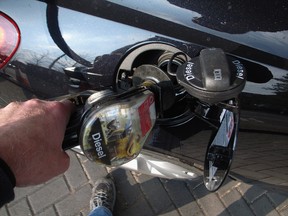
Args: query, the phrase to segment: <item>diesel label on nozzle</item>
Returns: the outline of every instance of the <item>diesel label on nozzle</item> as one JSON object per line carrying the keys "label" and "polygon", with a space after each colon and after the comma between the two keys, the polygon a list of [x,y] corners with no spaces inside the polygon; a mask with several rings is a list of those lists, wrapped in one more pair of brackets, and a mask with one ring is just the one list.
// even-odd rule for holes
{"label": "diesel label on nozzle", "polygon": [[102,140],[100,132],[99,132],[95,134],[92,134],[92,138],[94,141],[95,148],[98,156],[98,159],[100,159],[104,157],[106,157],[106,155],[103,150]]}
{"label": "diesel label on nozzle", "polygon": [[85,155],[91,160],[96,161],[100,163],[111,164],[110,159],[109,148],[107,148],[107,145],[106,140],[103,133],[103,129],[101,125],[101,122],[99,118],[97,118],[93,120],[93,125],[91,122],[86,125],[86,129],[83,133],[83,137],[82,146],[84,152],[85,150]]}

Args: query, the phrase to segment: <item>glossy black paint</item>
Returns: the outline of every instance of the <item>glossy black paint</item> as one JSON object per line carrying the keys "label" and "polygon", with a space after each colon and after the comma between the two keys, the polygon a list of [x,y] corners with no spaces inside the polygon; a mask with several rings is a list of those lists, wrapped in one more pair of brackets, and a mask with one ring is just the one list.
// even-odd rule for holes
{"label": "glossy black paint", "polygon": [[[210,1],[180,1],[176,0],[144,1],[125,0],[121,1],[71,0],[62,0],[54,1],[14,0],[0,2],[1,11],[14,19],[19,26],[21,33],[21,45],[13,60],[1,73],[6,78],[30,90],[38,97],[46,99],[82,91],[88,89],[95,89],[99,90],[111,87],[116,88],[117,73],[120,66],[133,51],[141,50],[145,45],[151,44],[154,50],[161,50],[163,45],[183,51],[191,57],[197,56],[202,48],[209,47],[217,47],[222,49],[227,53],[243,61],[247,70],[247,81],[245,89],[240,95],[241,105],[241,128],[260,131],[288,134],[288,99],[288,1],[261,1],[247,2],[243,0],[235,2],[225,1],[216,4]],[[188,125],[190,135],[199,133],[198,129],[192,123],[184,126],[166,128],[164,134],[173,140],[173,146],[157,146],[181,155],[185,158],[185,154],[177,148],[183,144],[189,135],[182,132],[187,130]],[[151,52],[147,52],[148,57],[143,55],[134,61],[131,67],[149,60]],[[190,148],[198,148],[198,144],[189,144]],[[76,70],[72,72],[68,69],[72,66]],[[193,160],[197,158],[190,156]]]}

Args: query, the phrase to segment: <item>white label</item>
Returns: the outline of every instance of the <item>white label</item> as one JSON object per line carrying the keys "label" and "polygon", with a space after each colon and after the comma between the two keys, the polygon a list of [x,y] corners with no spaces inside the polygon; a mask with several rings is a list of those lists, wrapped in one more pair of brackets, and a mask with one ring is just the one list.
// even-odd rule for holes
{"label": "white label", "polygon": [[101,134],[99,133],[94,134],[92,135],[92,139],[93,139],[96,151],[99,158],[100,159],[106,156],[106,153],[105,155],[102,147],[102,143]]}
{"label": "white label", "polygon": [[187,81],[189,81],[195,78],[195,77],[192,72],[192,71],[194,64],[194,63],[189,62],[186,67],[185,69],[185,73],[184,75]]}
{"label": "white label", "polygon": [[235,76],[240,79],[244,79],[244,67],[242,63],[238,60],[235,60],[231,62],[236,66],[237,75]]}
{"label": "white label", "polygon": [[214,69],[213,73],[214,75],[214,80],[217,81],[222,80],[222,70],[220,69]]}

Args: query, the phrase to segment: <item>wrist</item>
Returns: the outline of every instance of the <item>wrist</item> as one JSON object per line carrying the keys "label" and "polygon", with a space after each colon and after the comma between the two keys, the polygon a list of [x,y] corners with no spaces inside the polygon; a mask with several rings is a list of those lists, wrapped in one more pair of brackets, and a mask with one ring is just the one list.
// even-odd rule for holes
{"label": "wrist", "polygon": [[6,127],[0,127],[0,137],[3,138],[0,142],[0,167],[2,170],[7,176],[11,182],[11,183],[14,188],[17,183],[16,180],[16,172],[17,170],[15,161],[13,158],[13,149],[14,149],[11,145],[11,140],[7,135],[6,131]]}
{"label": "wrist", "polygon": [[4,160],[0,158],[0,167],[4,173],[5,173],[9,180],[13,188],[14,187],[16,186],[16,179],[14,174],[9,166]]}

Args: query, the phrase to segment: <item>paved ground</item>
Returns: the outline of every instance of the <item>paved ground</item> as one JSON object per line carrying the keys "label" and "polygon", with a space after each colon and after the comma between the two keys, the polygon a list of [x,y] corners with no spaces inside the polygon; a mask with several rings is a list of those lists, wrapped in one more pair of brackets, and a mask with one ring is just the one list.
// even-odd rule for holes
{"label": "paved ground", "polygon": [[[64,174],[44,184],[33,187],[15,189],[16,199],[1,209],[0,210],[0,215],[7,216],[45,215],[50,216],[64,216],[87,215],[89,211],[89,202],[91,194],[91,189],[96,179],[106,175],[109,171],[115,180],[117,189],[117,199],[115,209],[115,215],[122,216],[122,215],[137,216],[169,215],[173,216],[182,215],[206,215],[208,216],[219,215],[223,216],[228,215],[238,216],[249,215],[275,215],[288,216],[288,196],[287,192],[268,189],[258,185],[245,183],[231,179],[227,180],[222,188],[214,193],[207,192],[203,185],[201,180],[191,182],[187,181],[171,180],[166,180],[128,171],[122,169],[108,170],[103,167],[97,166],[82,156],[76,155],[70,151],[71,163],[69,170]],[[11,86],[0,80],[0,107],[9,102],[9,97],[5,96],[4,92],[13,92],[16,98],[20,99],[25,96],[31,97],[31,95]],[[245,161],[251,160],[248,154],[238,155],[241,160],[235,167],[241,174],[241,171],[251,175],[257,170],[263,161],[259,152],[258,155],[260,159],[259,165],[254,157],[254,167],[242,166]],[[278,169],[279,178],[271,179],[280,183],[286,186],[286,182],[278,182],[281,178],[287,181],[287,175],[283,176]],[[277,169],[273,173],[263,173],[263,178],[269,179],[268,174],[275,176]],[[269,140],[263,136],[263,141],[276,143],[274,139]],[[279,152],[273,156],[279,157]],[[279,163],[284,164],[282,159]],[[282,152],[286,153],[283,148]]]}
{"label": "paved ground", "polygon": [[[194,182],[175,180],[167,180],[131,172],[121,169],[109,170],[116,182],[117,192],[117,200],[114,214],[120,216],[124,215],[135,216],[169,215],[173,216],[184,215],[205,215],[209,216],[216,215],[237,215],[241,216],[258,215],[288,215],[288,196],[284,193],[270,191],[261,187],[256,185],[252,185],[232,180],[228,180],[220,190],[214,193],[207,192],[203,185],[201,180]],[[93,182],[98,178],[107,174],[107,169],[97,166],[83,157],[70,152],[71,160],[71,164],[69,169],[65,174],[54,179],[42,185],[26,188],[16,188],[16,199],[11,203],[0,210],[0,215],[22,216],[29,215],[65,216],[80,215],[87,215],[89,211],[89,203]]]}

